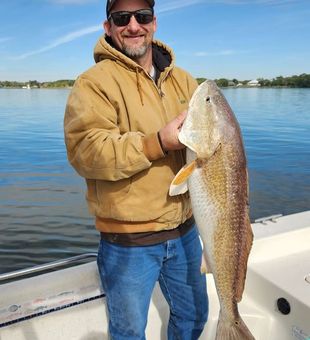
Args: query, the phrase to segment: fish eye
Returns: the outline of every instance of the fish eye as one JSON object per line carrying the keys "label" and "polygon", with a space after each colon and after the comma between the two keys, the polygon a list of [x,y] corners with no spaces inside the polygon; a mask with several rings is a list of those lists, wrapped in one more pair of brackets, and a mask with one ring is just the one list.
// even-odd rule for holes
{"label": "fish eye", "polygon": [[211,102],[211,97],[209,96],[207,96],[205,100],[206,100],[207,103]]}

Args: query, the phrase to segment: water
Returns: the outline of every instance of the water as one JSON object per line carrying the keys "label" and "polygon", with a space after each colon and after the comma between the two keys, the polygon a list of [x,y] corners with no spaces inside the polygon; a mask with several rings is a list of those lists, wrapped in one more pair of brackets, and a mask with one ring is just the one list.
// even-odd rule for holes
{"label": "water", "polygon": [[[98,235],[93,225],[93,218],[89,216],[84,198],[85,192],[84,180],[78,176],[68,164],[63,138],[63,113],[69,90],[11,90],[0,89],[0,255],[0,273],[27,267],[91,251],[97,251]],[[248,160],[250,179],[250,205],[251,219],[278,213],[289,214],[310,209],[309,187],[310,181],[310,89],[264,89],[254,88],[252,89],[229,89],[223,90],[238,119],[243,133]]]}

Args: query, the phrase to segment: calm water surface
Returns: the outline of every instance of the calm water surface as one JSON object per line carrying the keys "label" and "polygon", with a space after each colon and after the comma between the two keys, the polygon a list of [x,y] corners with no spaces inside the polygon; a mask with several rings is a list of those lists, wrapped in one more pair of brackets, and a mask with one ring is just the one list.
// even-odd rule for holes
{"label": "calm water surface", "polygon": [[[69,90],[10,90],[0,89],[0,273],[51,261],[90,251],[97,251],[98,235],[93,225],[93,218],[89,216],[84,198],[85,190],[84,182],[68,164],[63,138],[63,113]],[[238,119],[242,130],[247,154],[250,178],[250,203],[251,219],[277,213],[288,214],[310,209],[310,139],[310,89],[264,89],[254,88],[252,89],[228,89],[224,92]]]}

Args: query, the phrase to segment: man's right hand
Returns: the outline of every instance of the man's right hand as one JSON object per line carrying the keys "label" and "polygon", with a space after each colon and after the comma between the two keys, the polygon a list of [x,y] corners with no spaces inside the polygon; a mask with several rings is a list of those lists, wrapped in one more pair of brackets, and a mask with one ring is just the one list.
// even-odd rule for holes
{"label": "man's right hand", "polygon": [[185,148],[185,146],[179,141],[178,137],[179,133],[187,114],[187,111],[184,111],[171,121],[159,131],[159,136],[161,140],[163,151],[178,150]]}

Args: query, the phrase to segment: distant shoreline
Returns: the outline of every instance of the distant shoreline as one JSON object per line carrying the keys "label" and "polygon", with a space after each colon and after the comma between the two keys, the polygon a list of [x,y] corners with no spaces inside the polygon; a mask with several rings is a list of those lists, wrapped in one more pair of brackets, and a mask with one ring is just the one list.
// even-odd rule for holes
{"label": "distant shoreline", "polygon": [[[214,79],[217,85],[222,88],[310,88],[310,74],[303,73],[299,75],[295,75],[288,77],[279,76],[270,80],[270,79],[259,78],[250,80],[227,79],[225,78]],[[11,89],[9,88],[20,89],[70,89],[73,87],[75,80],[69,79],[63,79],[61,80],[53,81],[39,82],[35,80],[31,80],[27,82],[11,81],[0,81],[0,89],[2,88]],[[198,85],[208,79],[200,77],[202,78],[196,78]]]}
{"label": "distant shoreline", "polygon": [[[222,89],[293,89],[310,88],[308,87],[302,87],[282,86],[254,86],[244,85],[242,86],[218,86]],[[43,88],[30,88],[29,90],[71,90],[74,87],[53,87],[47,88],[41,87]],[[28,90],[28,89],[23,88],[19,87],[0,87],[0,90],[11,90],[9,89],[16,90]]]}
{"label": "distant shoreline", "polygon": [[[31,88],[28,90],[56,90],[62,89],[66,90],[70,90],[74,87],[49,87],[51,88],[45,87],[40,87],[38,88]],[[21,90],[25,90],[25,91],[29,89],[25,88],[17,87],[0,87],[0,91],[2,89],[10,89],[14,90],[18,89]]]}

